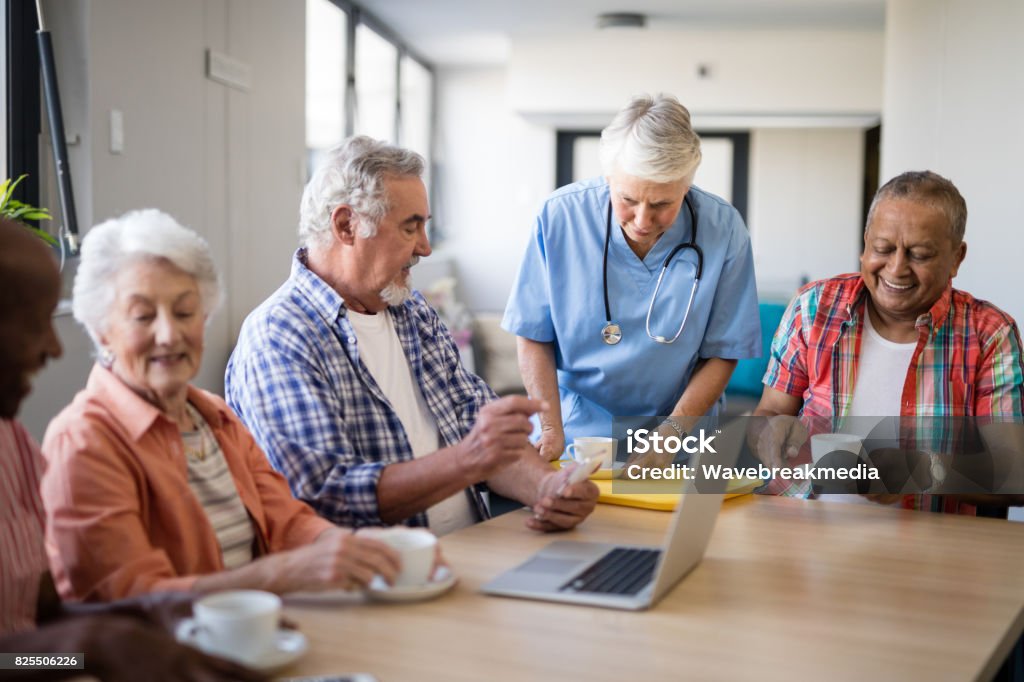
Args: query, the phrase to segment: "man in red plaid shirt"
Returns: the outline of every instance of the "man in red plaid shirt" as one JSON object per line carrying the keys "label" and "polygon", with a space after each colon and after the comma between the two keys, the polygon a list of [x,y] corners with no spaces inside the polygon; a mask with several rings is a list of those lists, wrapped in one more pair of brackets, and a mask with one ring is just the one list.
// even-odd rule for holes
{"label": "man in red plaid shirt", "polygon": [[[759,457],[778,467],[798,456],[812,422],[834,431],[849,417],[975,417],[1020,422],[1024,409],[1024,393],[1020,335],[1015,321],[1000,309],[951,286],[965,255],[966,202],[951,181],[927,171],[901,173],[878,190],[869,211],[859,274],[845,274],[805,285],[791,302],[774,337],[762,398],[753,415],[770,417],[755,438]],[[974,514],[976,505],[1022,504],[1024,500],[1010,495],[941,496],[918,495],[902,497],[904,507]],[[806,481],[786,487],[778,479],[771,490],[785,495],[808,495],[811,489]],[[889,504],[902,499],[895,495],[870,495],[873,501]]]}

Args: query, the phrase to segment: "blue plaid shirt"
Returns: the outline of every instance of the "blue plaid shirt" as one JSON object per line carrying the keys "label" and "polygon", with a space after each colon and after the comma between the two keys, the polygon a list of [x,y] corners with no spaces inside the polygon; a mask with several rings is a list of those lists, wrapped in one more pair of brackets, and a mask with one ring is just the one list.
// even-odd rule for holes
{"label": "blue plaid shirt", "polygon": [[[377,499],[377,485],[385,465],[413,460],[412,449],[399,418],[360,358],[357,340],[342,296],[306,267],[304,249],[295,253],[290,278],[246,319],[226,370],[225,387],[227,401],[252,432],[274,467],[288,479],[293,495],[314,507],[320,515],[340,525],[355,527],[381,524]],[[483,380],[463,368],[455,343],[437,315],[417,291],[411,301],[389,308],[399,340],[445,446],[454,445],[469,433],[483,405],[496,397]],[[480,519],[489,515],[478,489],[468,490]],[[405,522],[411,525],[427,526],[427,515],[421,512]]]}

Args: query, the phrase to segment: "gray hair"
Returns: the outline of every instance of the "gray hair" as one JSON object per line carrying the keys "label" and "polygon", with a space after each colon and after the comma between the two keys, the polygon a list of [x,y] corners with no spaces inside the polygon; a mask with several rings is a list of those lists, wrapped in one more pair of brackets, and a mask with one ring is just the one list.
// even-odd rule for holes
{"label": "gray hair", "polygon": [[672,95],[660,94],[654,97],[645,95],[633,98],[627,106],[618,113],[610,125],[602,131],[599,150],[602,169],[607,176],[619,171],[635,177],[653,182],[673,182],[686,178],[691,181],[701,161],[700,137],[692,130],[689,111]]}
{"label": "gray hair", "polygon": [[327,152],[327,161],[318,168],[304,190],[300,206],[299,238],[305,248],[329,244],[332,226],[331,215],[339,205],[350,205],[361,236],[365,238],[375,236],[379,222],[391,207],[384,186],[384,179],[389,176],[408,176],[421,177],[424,170],[424,158],[415,152],[364,136],[353,136]]}
{"label": "gray hair", "polygon": [[127,265],[144,259],[163,259],[196,279],[204,315],[208,318],[221,304],[223,297],[221,281],[215,266],[208,243],[194,231],[181,225],[169,215],[156,209],[144,209],[130,212],[92,227],[83,239],[80,261],[74,281],[72,308],[75,319],[84,326],[98,349],[100,335],[106,331],[107,318],[116,297],[114,281],[118,272]]}
{"label": "gray hair", "polygon": [[931,171],[907,171],[893,178],[886,183],[876,192],[869,209],[865,230],[871,225],[877,207],[882,201],[890,199],[905,200],[926,205],[941,211],[947,220],[954,245],[958,245],[963,239],[965,233],[967,218],[967,207],[964,199],[954,184],[946,178]]}

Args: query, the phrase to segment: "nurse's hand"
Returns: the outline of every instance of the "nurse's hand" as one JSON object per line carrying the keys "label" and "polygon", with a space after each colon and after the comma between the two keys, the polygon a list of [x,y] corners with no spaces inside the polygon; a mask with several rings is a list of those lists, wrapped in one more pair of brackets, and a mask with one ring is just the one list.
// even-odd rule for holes
{"label": "nurse's hand", "polygon": [[[636,465],[643,469],[665,468],[670,467],[674,459],[674,453],[658,452],[654,452],[652,447],[648,452],[641,454],[633,454],[627,461],[626,466]],[[680,434],[671,426],[663,423],[656,430],[659,435],[663,438],[673,437],[678,438]]]}
{"label": "nurse's hand", "polygon": [[565,449],[565,440],[564,431],[559,424],[555,426],[542,426],[541,436],[536,444],[539,456],[545,461],[554,461],[559,459],[562,455]]}

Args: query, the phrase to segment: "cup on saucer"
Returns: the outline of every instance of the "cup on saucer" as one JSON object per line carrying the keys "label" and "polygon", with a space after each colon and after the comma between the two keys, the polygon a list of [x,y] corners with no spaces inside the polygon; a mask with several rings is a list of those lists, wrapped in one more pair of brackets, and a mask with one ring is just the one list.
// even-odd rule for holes
{"label": "cup on saucer", "polygon": [[360,534],[380,540],[398,552],[401,560],[401,569],[394,583],[394,587],[415,587],[427,584],[430,580],[436,554],[437,539],[435,535],[426,529],[397,526],[389,528],[374,528],[359,530]]}
{"label": "cup on saucer", "polygon": [[836,433],[820,433],[811,436],[811,444],[812,460],[814,464],[818,464],[822,458],[834,452],[847,452],[858,456],[862,450],[862,438],[854,434]]}
{"label": "cup on saucer", "polygon": [[613,467],[617,442],[613,437],[576,437],[566,450],[569,456],[577,461],[583,461],[587,459],[601,461],[600,470],[609,470]]}
{"label": "cup on saucer", "polygon": [[256,590],[231,590],[208,595],[193,603],[193,618],[182,621],[178,626],[177,635],[179,640],[196,644],[206,652],[245,663],[260,662],[276,645],[282,603],[280,598],[272,593]]}

